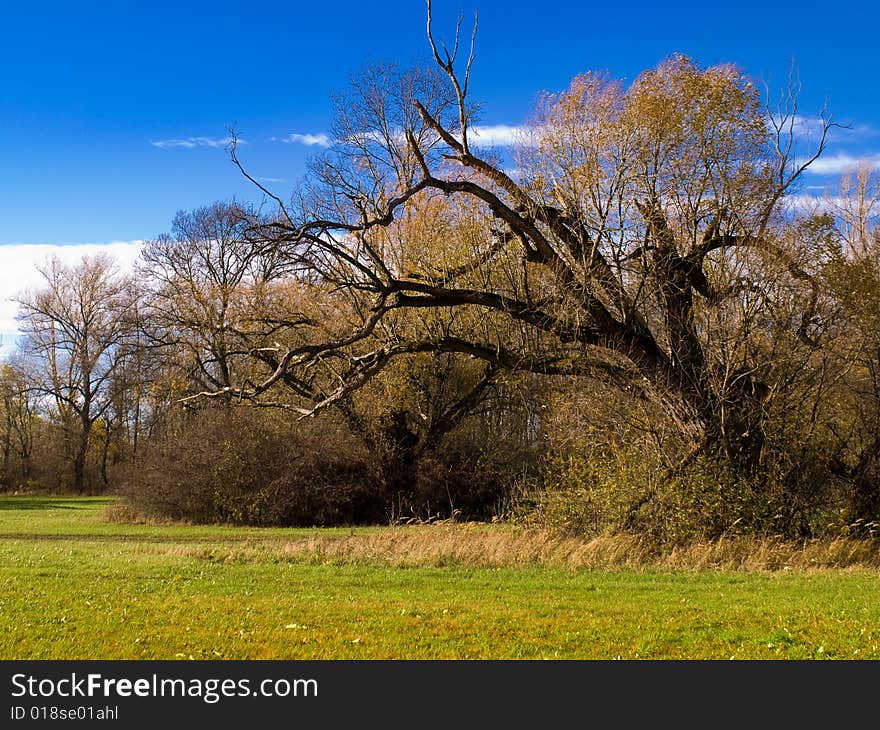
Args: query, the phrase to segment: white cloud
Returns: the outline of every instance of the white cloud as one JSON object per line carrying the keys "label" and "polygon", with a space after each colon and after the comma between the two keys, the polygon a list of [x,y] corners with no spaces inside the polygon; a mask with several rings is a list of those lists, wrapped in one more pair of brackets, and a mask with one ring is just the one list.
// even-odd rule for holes
{"label": "white cloud", "polygon": [[[818,115],[814,116],[808,116],[799,114],[791,115],[776,113],[771,113],[766,120],[768,130],[772,135],[775,131],[778,126],[785,135],[791,127],[794,134],[800,136],[817,136],[821,134],[830,118]],[[839,127],[835,126],[828,130],[830,134]]]}
{"label": "white cloud", "polygon": [[193,137],[174,139],[151,140],[150,144],[161,149],[184,148],[189,149],[198,147],[221,148],[228,147],[234,140],[239,144],[244,144],[245,140],[239,139],[235,140],[231,137],[215,138],[200,136],[198,137]]}
{"label": "white cloud", "polygon": [[861,164],[868,164],[872,169],[880,170],[880,154],[870,154],[856,157],[846,153],[839,153],[841,154],[820,157],[808,167],[808,171],[815,174],[828,175],[840,175],[854,170]]}
{"label": "white cloud", "polygon": [[[785,196],[784,202],[790,209],[808,214],[819,213],[829,213],[839,217],[843,212],[858,210],[859,204],[857,199],[839,194],[831,194],[827,191],[823,194],[793,194]],[[873,219],[877,217],[880,212],[880,207],[876,201],[869,203],[865,212],[868,217]]]}
{"label": "white cloud", "polygon": [[859,138],[874,137],[878,135],[878,130],[873,126],[865,124],[858,125],[848,125],[845,127],[846,131]]}
{"label": "white cloud", "polygon": [[845,203],[845,199],[840,196],[832,196],[820,194],[792,194],[786,195],[783,202],[791,209],[806,213],[821,212],[827,212],[835,210]]}
{"label": "white cloud", "polygon": [[808,116],[797,114],[792,117],[785,118],[776,114],[767,118],[768,132],[771,135],[775,134],[774,123],[781,126],[781,131],[784,141],[791,123],[793,133],[796,138],[807,144],[817,144],[824,131],[826,135],[826,142],[838,145],[851,145],[862,143],[867,139],[877,136],[880,130],[868,124],[857,124],[836,119],[832,114],[823,119],[820,115]]}
{"label": "white cloud", "polygon": [[485,146],[509,147],[519,144],[524,144],[528,142],[528,127],[521,125],[513,125],[499,124],[497,125],[476,125],[469,128],[469,141],[474,144]]}
{"label": "white cloud", "polygon": [[[513,125],[500,124],[496,125],[476,125],[469,127],[469,140],[473,145],[485,146],[508,147],[523,143],[528,143],[527,127],[520,125]],[[332,145],[332,141],[326,133],[294,133],[280,139],[287,143],[295,143],[312,146],[328,147]],[[364,139],[379,142],[385,141],[379,133],[372,132],[367,134]],[[403,142],[404,138],[402,131],[396,131],[391,135],[396,142]],[[357,137],[351,141],[359,141]],[[276,137],[270,140],[275,141]]]}
{"label": "white cloud", "polygon": [[123,271],[131,269],[142,248],[142,241],[123,242],[58,245],[42,244],[20,244],[0,245],[0,335],[2,339],[0,346],[0,357],[9,356],[19,335],[18,324],[15,318],[18,311],[17,297],[25,290],[39,287],[43,281],[37,267],[46,263],[51,257],[56,256],[67,265],[78,264],[83,256],[93,256],[99,253],[106,253],[112,256]]}
{"label": "white cloud", "polygon": [[793,130],[795,134],[804,135],[821,135],[826,126],[826,120],[819,116],[814,116],[794,115],[793,120]]}
{"label": "white cloud", "polygon": [[282,138],[282,141],[288,143],[295,143],[302,144],[306,146],[313,146],[328,147],[332,144],[329,136],[325,133],[312,134],[308,133],[303,134],[297,133],[292,133],[286,137]]}

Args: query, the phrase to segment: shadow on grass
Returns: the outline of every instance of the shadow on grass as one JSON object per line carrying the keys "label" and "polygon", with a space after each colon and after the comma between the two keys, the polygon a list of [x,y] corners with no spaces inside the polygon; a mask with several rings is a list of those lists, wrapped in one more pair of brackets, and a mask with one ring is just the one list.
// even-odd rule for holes
{"label": "shadow on grass", "polygon": [[207,535],[176,535],[81,533],[60,533],[0,532],[0,540],[37,541],[111,542],[125,543],[190,544],[196,544],[209,542],[213,545],[225,543],[245,543],[252,539],[250,535],[225,535],[221,536]]}
{"label": "shadow on grass", "polygon": [[60,510],[93,509],[97,502],[110,502],[110,498],[103,497],[83,498],[61,497],[39,497],[9,496],[0,494],[0,510]]}

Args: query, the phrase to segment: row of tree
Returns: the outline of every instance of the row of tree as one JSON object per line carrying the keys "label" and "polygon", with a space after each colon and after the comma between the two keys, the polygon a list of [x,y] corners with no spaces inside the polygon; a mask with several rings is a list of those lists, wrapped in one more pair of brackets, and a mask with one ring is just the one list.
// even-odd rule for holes
{"label": "row of tree", "polygon": [[[197,501],[212,519],[309,521],[308,510],[270,510],[265,505],[307,498],[308,481],[348,485],[331,513],[352,521],[388,516],[504,512],[519,504],[578,529],[639,529],[677,538],[741,528],[810,535],[829,528],[871,530],[880,515],[880,238],[877,177],[865,166],[846,178],[838,196],[810,207],[793,194],[803,173],[824,150],[831,122],[803,126],[792,91],[781,108],[768,109],[754,83],[732,66],[701,67],[679,55],[642,74],[628,87],[604,74],[585,74],[540,101],[511,161],[478,145],[468,93],[471,62],[435,43],[428,20],[431,68],[370,67],[337,98],[333,148],[313,161],[309,177],[292,201],[282,200],[253,180],[271,204],[258,211],[231,203],[178,214],[171,233],[145,245],[136,271],[123,275],[100,256],[70,268],[52,261],[43,269],[44,286],[21,297],[22,345],[2,372],[5,485],[33,480],[37,440],[69,463],[63,487],[90,489],[121,464],[119,480],[164,499],[165,511],[187,516],[182,498],[172,499],[162,470],[199,450],[198,473],[223,463]],[[282,467],[258,478],[242,447],[271,452]],[[357,492],[361,514],[338,506]],[[199,476],[177,473],[178,493]],[[214,449],[206,451],[197,434],[213,433]],[[810,150],[798,134],[813,130]],[[217,497],[233,481],[238,492]]]}

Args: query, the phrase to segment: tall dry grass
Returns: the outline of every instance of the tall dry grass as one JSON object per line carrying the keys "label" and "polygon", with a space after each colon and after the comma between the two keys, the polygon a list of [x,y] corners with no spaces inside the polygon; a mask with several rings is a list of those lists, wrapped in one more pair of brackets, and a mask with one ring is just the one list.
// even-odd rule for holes
{"label": "tall dry grass", "polygon": [[845,539],[793,542],[780,539],[738,537],[663,549],[640,537],[627,535],[587,538],[564,536],[548,531],[499,525],[435,524],[391,527],[348,535],[320,534],[294,540],[278,539],[206,546],[177,546],[169,549],[177,554],[224,562],[293,561],[342,563],[379,563],[403,567],[419,567],[460,565],[489,568],[514,568],[538,566],[576,570],[616,569],[676,571],[722,570],[727,571],[763,571],[837,569],[880,569],[880,541]]}

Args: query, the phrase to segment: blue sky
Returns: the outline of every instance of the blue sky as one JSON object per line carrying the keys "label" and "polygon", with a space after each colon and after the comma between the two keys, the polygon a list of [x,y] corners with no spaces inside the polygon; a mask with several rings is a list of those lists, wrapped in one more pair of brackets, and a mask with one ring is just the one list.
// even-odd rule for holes
{"label": "blue sky", "polygon": [[[166,230],[174,211],[233,196],[253,197],[254,192],[239,176],[222,148],[204,144],[225,138],[227,125],[235,125],[247,143],[241,157],[258,176],[293,182],[301,175],[309,146],[268,141],[295,133],[319,134],[328,128],[329,94],[367,59],[392,59],[407,63],[425,59],[424,2],[351,3],[260,2],[250,11],[245,3],[89,2],[9,3],[4,8],[5,37],[0,45],[0,102],[2,175],[0,201],[0,244],[94,242],[145,239]],[[774,85],[783,82],[793,57],[803,80],[802,112],[815,113],[827,97],[834,116],[859,128],[828,154],[880,152],[880,137],[862,132],[880,128],[880,96],[877,85],[879,12],[872,3],[601,3],[435,0],[436,28],[450,30],[458,12],[481,12],[473,97],[484,102],[483,121],[488,124],[520,124],[541,89],[561,89],[577,72],[601,68],[626,79],[677,51],[689,54],[705,65],[730,60]],[[150,142],[192,139],[194,146],[156,147]],[[272,183],[283,192],[288,184]]]}
{"label": "blue sky", "polygon": [[[251,8],[240,2],[81,2],[4,3],[4,32],[0,50],[0,160],[0,246],[22,245],[21,256],[6,248],[2,260],[24,262],[45,250],[30,244],[138,242],[167,230],[174,211],[228,198],[259,199],[228,159],[221,142],[232,124],[246,142],[239,155],[252,172],[284,196],[304,171],[304,161],[317,147],[281,140],[292,134],[319,136],[329,127],[329,94],[368,60],[394,60],[406,64],[426,61],[423,0],[400,2],[259,2]],[[880,13],[872,2],[620,2],[616,3],[498,0],[435,0],[436,31],[448,38],[459,12],[481,14],[472,94],[483,105],[483,125],[516,125],[525,120],[540,90],[559,90],[578,72],[603,68],[626,80],[677,51],[706,65],[729,60],[774,87],[783,84],[794,59],[803,83],[801,113],[814,115],[826,99],[835,119],[853,124],[853,131],[835,136],[824,171],[833,178],[851,157],[880,158],[880,95],[877,84]],[[823,186],[829,177],[816,175],[808,184]],[[0,280],[0,300],[13,295]]]}

